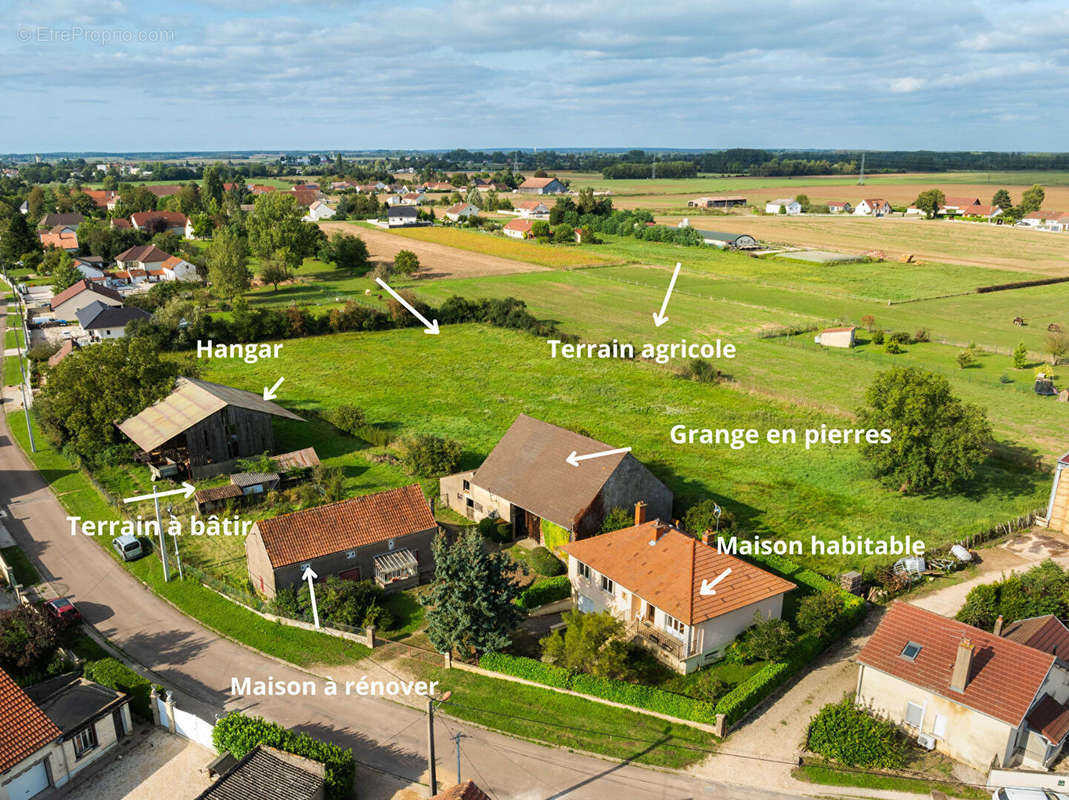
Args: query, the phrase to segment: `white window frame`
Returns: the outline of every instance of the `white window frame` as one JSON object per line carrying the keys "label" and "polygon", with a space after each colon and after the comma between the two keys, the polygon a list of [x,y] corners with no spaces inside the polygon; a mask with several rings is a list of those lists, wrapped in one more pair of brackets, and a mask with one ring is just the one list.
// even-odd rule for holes
{"label": "white window frame", "polygon": [[685,624],[665,612],[664,615],[664,622],[665,630],[682,638],[685,634]]}
{"label": "white window frame", "polygon": [[615,585],[614,581],[603,574],[601,575],[600,584],[602,591],[606,592],[610,595],[615,595]]}
{"label": "white window frame", "polygon": [[357,557],[357,550],[350,550],[346,552],[346,558],[351,561]]}
{"label": "white window frame", "polygon": [[[915,703],[911,701],[907,701],[905,713],[904,717],[904,721],[907,726],[913,727],[918,731],[922,731],[924,719],[926,715],[926,705]],[[910,712],[911,708],[919,709],[920,717],[916,724],[910,721]]]}
{"label": "white window frame", "polygon": [[576,561],[577,567],[577,576],[585,578],[589,580],[591,579],[592,571],[588,565],[580,561]]}
{"label": "white window frame", "polygon": [[80,758],[98,746],[97,739],[93,723],[86,727],[76,733],[72,738],[76,758]]}

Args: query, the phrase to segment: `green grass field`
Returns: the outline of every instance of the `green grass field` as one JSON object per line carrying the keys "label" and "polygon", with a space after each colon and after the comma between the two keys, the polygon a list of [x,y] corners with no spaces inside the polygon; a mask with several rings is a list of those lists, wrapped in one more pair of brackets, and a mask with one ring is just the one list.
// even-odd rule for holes
{"label": "green grass field", "polygon": [[[520,411],[571,428],[582,428],[613,446],[627,446],[676,492],[678,510],[703,497],[715,497],[738,513],[750,531],[806,541],[811,534],[823,539],[863,535],[881,539],[909,534],[934,546],[986,528],[1043,504],[1048,486],[1047,477],[989,462],[966,494],[942,497],[903,497],[868,478],[864,463],[852,447],[810,450],[757,443],[744,449],[672,445],[667,435],[672,424],[722,428],[804,428],[844,424],[846,420],[796,404],[783,404],[729,388],[684,381],[653,364],[552,361],[545,343],[526,334],[476,325],[448,326],[433,341],[415,329],[364,334],[343,334],[287,341],[280,363],[248,366],[223,362],[206,364],[205,379],[256,390],[279,373],[287,376],[285,404],[300,411],[349,402],[363,408],[370,420],[400,433],[423,432],[455,439],[464,445],[462,467],[477,467]],[[856,560],[828,556],[808,561],[830,572]]]}

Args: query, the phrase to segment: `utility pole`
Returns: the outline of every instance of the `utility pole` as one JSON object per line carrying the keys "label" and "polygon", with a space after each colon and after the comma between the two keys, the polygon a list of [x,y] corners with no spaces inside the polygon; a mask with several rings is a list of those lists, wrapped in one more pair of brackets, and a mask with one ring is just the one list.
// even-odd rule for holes
{"label": "utility pole", "polygon": [[[430,793],[432,797],[438,793],[434,730],[434,713],[435,703],[445,703],[451,696],[451,691],[447,691],[442,697],[437,700],[431,695],[427,695],[428,727],[428,770]],[[459,760],[458,762],[458,773],[459,771]]]}
{"label": "utility pole", "polygon": [[859,178],[858,185],[863,185],[864,183],[865,157],[865,153],[863,150]]}
{"label": "utility pole", "polygon": [[160,554],[163,572],[163,577],[165,582],[169,582],[170,578],[169,568],[160,517],[160,512],[158,498],[154,493],[153,499],[154,503],[160,549]]}
{"label": "utility pole", "polygon": [[[184,580],[184,575],[181,562],[178,541],[178,536],[173,536],[175,556],[180,580]],[[174,506],[168,506],[166,510],[170,518],[174,519]]]}
{"label": "utility pole", "polygon": [[461,756],[460,741],[463,735],[464,734],[459,731],[452,737],[456,744],[456,782],[458,785],[462,782],[461,773]]}

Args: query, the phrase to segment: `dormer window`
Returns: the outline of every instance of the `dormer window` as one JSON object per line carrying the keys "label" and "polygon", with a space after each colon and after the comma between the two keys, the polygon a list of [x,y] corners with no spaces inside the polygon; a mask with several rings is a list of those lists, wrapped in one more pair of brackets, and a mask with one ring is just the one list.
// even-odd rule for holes
{"label": "dormer window", "polygon": [[904,658],[912,662],[915,661],[922,648],[920,644],[910,641],[904,647],[900,654]]}

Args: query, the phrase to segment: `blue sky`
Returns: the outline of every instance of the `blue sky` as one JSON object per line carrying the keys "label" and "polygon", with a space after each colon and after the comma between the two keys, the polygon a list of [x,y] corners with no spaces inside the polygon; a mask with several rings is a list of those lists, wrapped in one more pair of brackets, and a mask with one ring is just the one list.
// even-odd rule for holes
{"label": "blue sky", "polygon": [[1069,150],[1069,7],[1063,2],[1012,0],[997,2],[840,2],[557,0],[511,3],[456,0],[381,3],[341,0],[156,2],[152,0],[10,0],[4,3],[0,32],[0,152],[266,149],[509,147],[834,147],[876,149]]}

